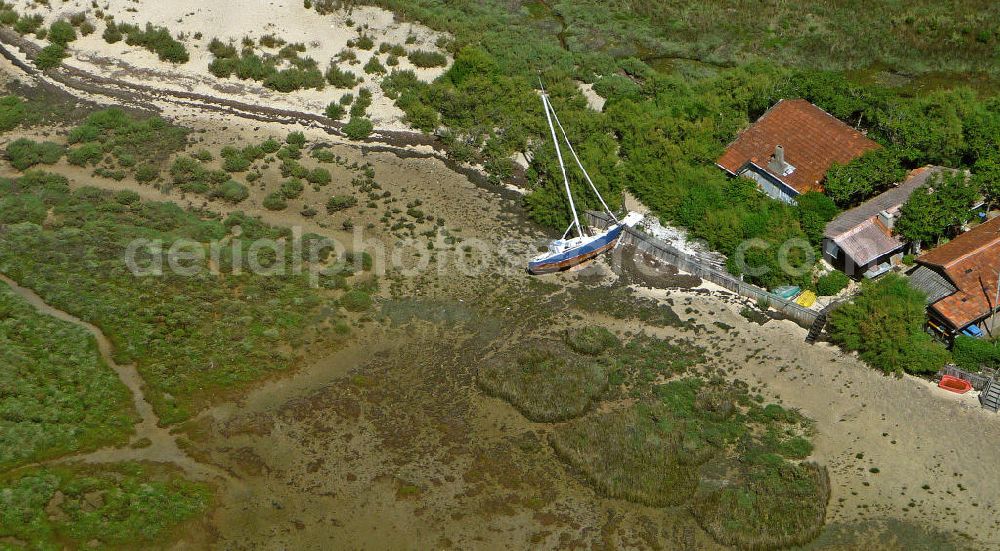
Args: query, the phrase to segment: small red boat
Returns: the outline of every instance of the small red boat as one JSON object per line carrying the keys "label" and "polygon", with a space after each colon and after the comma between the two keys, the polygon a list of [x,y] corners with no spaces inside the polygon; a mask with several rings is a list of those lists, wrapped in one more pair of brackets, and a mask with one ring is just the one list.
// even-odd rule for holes
{"label": "small red boat", "polygon": [[949,375],[944,375],[938,385],[940,388],[960,394],[963,394],[972,389],[971,383],[965,380]]}

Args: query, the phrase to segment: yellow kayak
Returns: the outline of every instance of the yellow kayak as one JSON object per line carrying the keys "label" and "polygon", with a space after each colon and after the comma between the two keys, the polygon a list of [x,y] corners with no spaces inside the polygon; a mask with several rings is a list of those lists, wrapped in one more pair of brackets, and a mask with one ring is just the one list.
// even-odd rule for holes
{"label": "yellow kayak", "polygon": [[818,296],[812,291],[807,290],[800,294],[797,298],[795,302],[799,305],[805,307],[811,307],[815,302]]}

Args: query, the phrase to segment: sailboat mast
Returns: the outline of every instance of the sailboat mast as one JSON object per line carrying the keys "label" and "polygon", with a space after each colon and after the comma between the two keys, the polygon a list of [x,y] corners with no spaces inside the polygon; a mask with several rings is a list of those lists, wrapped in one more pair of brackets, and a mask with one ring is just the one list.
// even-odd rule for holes
{"label": "sailboat mast", "polygon": [[570,205],[574,225],[576,229],[578,237],[582,237],[583,233],[579,221],[570,187],[568,178],[561,151],[557,134],[552,119],[554,111],[548,101],[548,97],[543,88],[542,94],[542,98],[546,116],[555,148],[562,175],[564,181],[565,189]]}
{"label": "sailboat mast", "polygon": [[606,213],[613,219],[616,224],[620,221],[618,219],[608,206],[580,160],[571,142],[554,109],[552,109],[552,115],[562,134],[566,144],[580,170],[583,172],[584,176],[590,187],[599,200]]}

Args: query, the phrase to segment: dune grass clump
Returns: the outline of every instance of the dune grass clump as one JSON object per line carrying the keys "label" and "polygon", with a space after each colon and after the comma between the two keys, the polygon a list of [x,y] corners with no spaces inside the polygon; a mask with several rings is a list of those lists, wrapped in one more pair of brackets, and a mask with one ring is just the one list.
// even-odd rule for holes
{"label": "dune grass clump", "polygon": [[604,327],[596,326],[589,326],[581,328],[566,330],[565,339],[567,345],[577,353],[595,356],[620,345],[617,337]]}
{"label": "dune grass clump", "polygon": [[596,361],[554,351],[549,349],[536,348],[521,353],[514,362],[487,366],[481,369],[477,380],[479,385],[486,393],[506,400],[530,420],[538,422],[556,422],[574,418],[583,414],[604,391],[607,386],[607,374],[604,368]]}
{"label": "dune grass clump", "polygon": [[260,82],[266,87],[281,92],[286,93],[305,88],[323,89],[325,83],[324,74],[319,70],[317,62],[311,58],[298,55],[306,49],[302,44],[286,45],[276,55],[266,52],[256,53],[251,46],[246,47],[240,52],[235,45],[222,42],[216,38],[211,41],[208,50],[215,56],[209,67],[211,73],[220,78],[227,78],[234,76],[242,80],[252,80]]}
{"label": "dune grass clump", "polygon": [[447,58],[441,53],[422,50],[416,50],[409,53],[408,56],[411,63],[418,68],[424,68],[441,67],[447,65]]}
{"label": "dune grass clump", "polygon": [[[189,55],[184,45],[172,37],[168,29],[147,23],[144,27],[122,23],[115,25],[113,30],[106,30],[104,37],[107,42],[112,43],[116,42],[124,36],[126,43],[133,46],[138,45],[156,54],[160,60],[177,64],[186,63],[189,59]],[[108,29],[113,27],[109,24]]]}
{"label": "dune grass clump", "polygon": [[23,171],[39,164],[51,165],[58,162],[65,152],[65,147],[52,142],[37,142],[25,138],[21,138],[9,143],[6,150],[7,157],[13,167]]}

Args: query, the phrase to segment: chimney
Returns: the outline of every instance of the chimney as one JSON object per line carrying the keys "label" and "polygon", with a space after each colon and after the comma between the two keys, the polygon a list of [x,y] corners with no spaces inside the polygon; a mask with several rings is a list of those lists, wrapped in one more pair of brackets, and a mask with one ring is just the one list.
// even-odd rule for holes
{"label": "chimney", "polygon": [[775,150],[769,165],[772,172],[779,175],[784,175],[787,168],[784,157],[784,150],[782,145],[779,144],[775,146]]}

